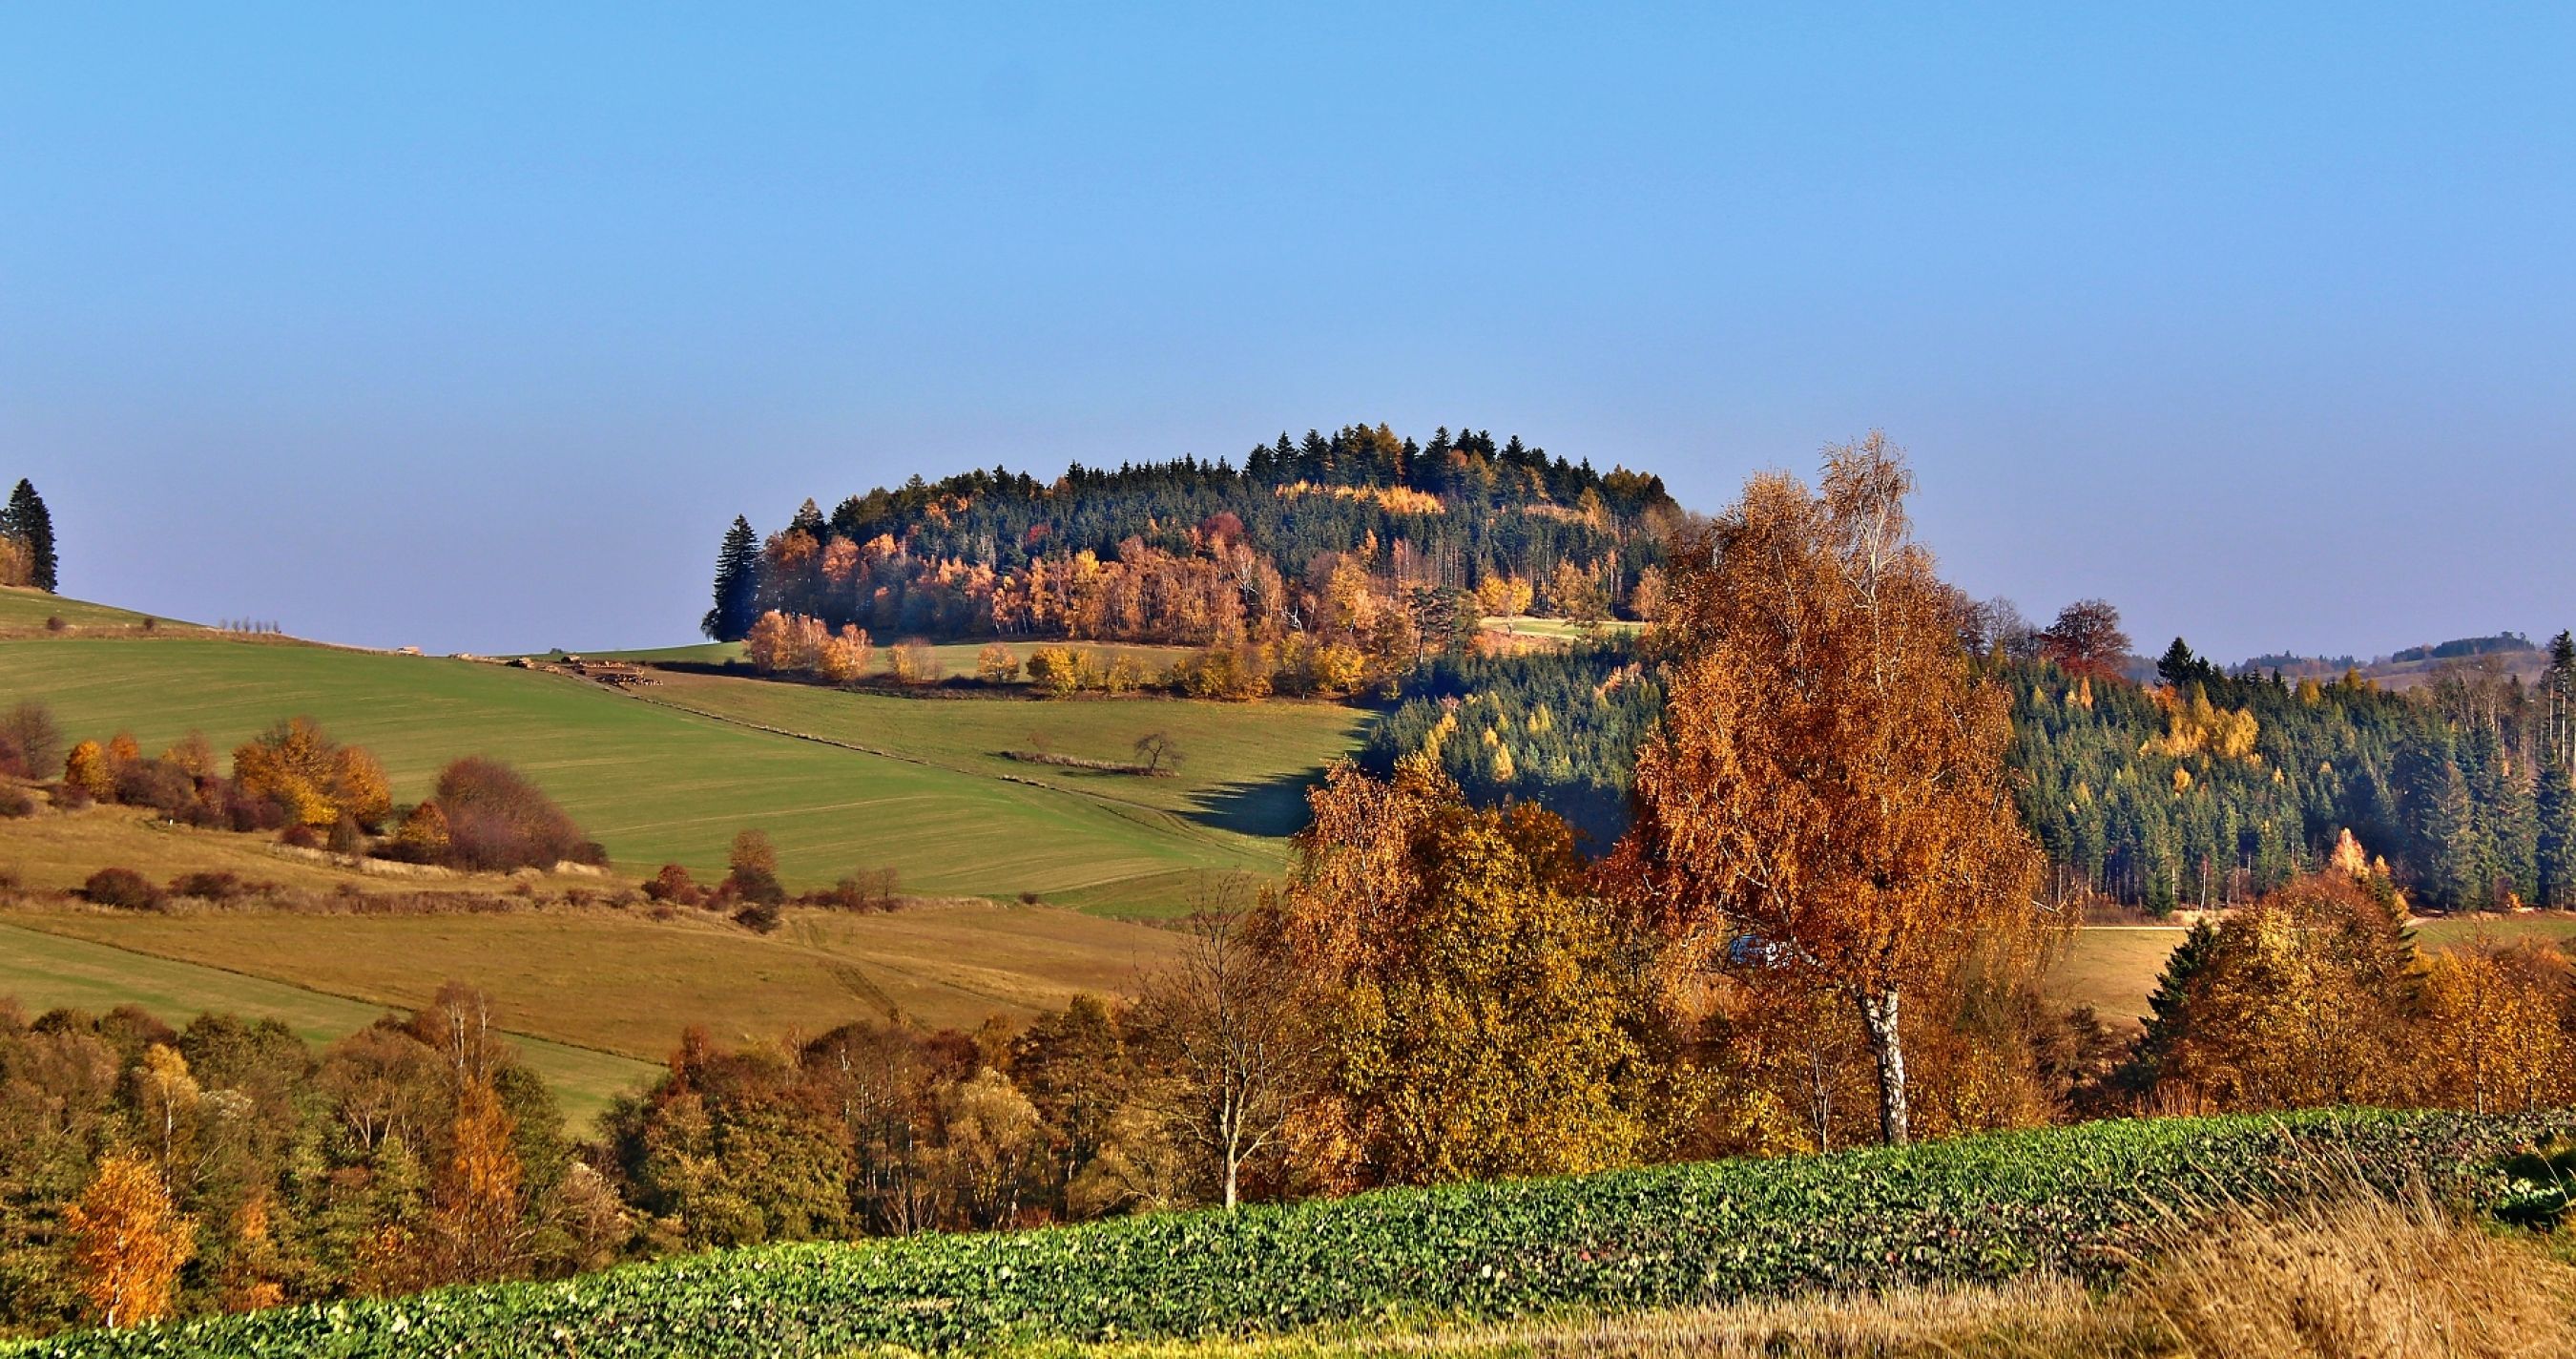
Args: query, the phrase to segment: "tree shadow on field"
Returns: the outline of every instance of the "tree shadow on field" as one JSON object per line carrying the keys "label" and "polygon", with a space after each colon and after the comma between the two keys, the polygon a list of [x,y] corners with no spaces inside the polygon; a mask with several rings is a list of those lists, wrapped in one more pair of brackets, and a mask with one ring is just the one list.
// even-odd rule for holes
{"label": "tree shadow on field", "polygon": [[1322,782],[1325,770],[1319,767],[1269,780],[1237,781],[1214,785],[1191,794],[1192,810],[1184,814],[1201,824],[1242,834],[1269,837],[1287,837],[1304,828],[1309,819],[1307,792]]}

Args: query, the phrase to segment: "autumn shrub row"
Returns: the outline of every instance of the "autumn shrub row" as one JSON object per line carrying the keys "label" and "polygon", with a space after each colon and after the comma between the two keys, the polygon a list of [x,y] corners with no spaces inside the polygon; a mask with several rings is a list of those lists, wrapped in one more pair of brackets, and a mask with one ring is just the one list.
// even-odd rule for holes
{"label": "autumn shrub row", "polygon": [[2490,1205],[2509,1189],[2499,1159],[2567,1120],[2362,1111],[2256,1118],[2119,1122],[1782,1161],[1728,1161],[1562,1179],[1395,1191],[1233,1213],[1166,1214],[1034,1232],[921,1237],[879,1244],[773,1246],[636,1266],[562,1282],[457,1288],[380,1302],[320,1304],[134,1331],[57,1337],[8,1352],[51,1359],[160,1355],[754,1356],[897,1345],[929,1350],[980,1350],[1019,1340],[1112,1340],[1260,1332],[1377,1317],[1503,1318],[1571,1308],[1641,1309],[1810,1292],[1999,1280],[2042,1270],[2093,1281],[2117,1274],[2146,1229],[2208,1208],[2302,1198],[2331,1176],[2396,1188],[2419,1179],[2471,1206]]}

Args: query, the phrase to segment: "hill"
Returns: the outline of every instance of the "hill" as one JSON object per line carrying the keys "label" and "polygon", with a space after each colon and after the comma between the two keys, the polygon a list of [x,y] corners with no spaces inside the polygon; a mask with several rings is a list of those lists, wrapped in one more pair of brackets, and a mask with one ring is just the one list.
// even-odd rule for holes
{"label": "hill", "polygon": [[2329,1160],[2392,1191],[2417,1176],[2482,1203],[2502,1188],[2486,1163],[2564,1120],[2428,1114],[2346,1113],[2104,1124],[1808,1158],[1676,1166],[1574,1179],[1460,1185],[1221,1213],[1146,1215],[1068,1229],[718,1252],[560,1282],[460,1288],[386,1301],[318,1304],[125,1332],[96,1332],[31,1343],[9,1352],[58,1359],[190,1352],[235,1355],[583,1355],[585,1359],[966,1350],[1285,1332],[1319,1326],[1521,1317],[1586,1308],[1609,1312],[1921,1284],[1961,1284],[2048,1274],[2098,1282],[2117,1276],[2151,1229],[2219,1203],[2292,1202],[2315,1190],[2301,1168]]}
{"label": "hill", "polygon": [[[908,891],[944,896],[1071,898],[1112,913],[1152,914],[1182,907],[1194,873],[1274,872],[1285,859],[1275,808],[1354,739],[1355,714],[1325,705],[1039,704],[1013,698],[909,702],[739,681],[687,686],[697,713],[573,678],[494,665],[204,636],[153,638],[66,637],[0,641],[0,691],[49,704],[66,732],[87,736],[127,729],[154,750],[196,729],[225,750],[292,714],[311,715],[338,739],[368,746],[384,763],[399,799],[419,798],[442,763],[470,752],[503,758],[535,777],[627,870],[643,875],[664,861],[720,874],[729,837],[746,826],[770,833],[789,881],[823,885],[852,870],[894,868]],[[979,753],[1043,730],[1072,748],[1116,752],[1163,725],[1206,733],[1175,780],[1112,780],[1003,770]],[[746,726],[748,704],[783,726],[808,722],[822,735],[866,729],[886,744],[875,753]]]}
{"label": "hill", "polygon": [[759,613],[771,610],[865,628],[880,637],[1005,635],[1198,644],[1299,633],[1373,632],[1381,621],[1428,627],[1456,592],[1517,581],[1520,608],[1534,597],[1558,615],[1652,609],[1653,586],[1638,594],[1680,512],[1658,478],[1617,468],[1606,474],[1512,439],[1500,446],[1486,433],[1439,431],[1423,445],[1382,426],[1355,426],[1254,447],[1241,466],[1191,457],[1101,469],[1073,465],[1051,482],[999,468],[850,495],[827,516],[811,499],[763,543],[741,518],[723,543],[705,633],[723,642],[745,637]]}

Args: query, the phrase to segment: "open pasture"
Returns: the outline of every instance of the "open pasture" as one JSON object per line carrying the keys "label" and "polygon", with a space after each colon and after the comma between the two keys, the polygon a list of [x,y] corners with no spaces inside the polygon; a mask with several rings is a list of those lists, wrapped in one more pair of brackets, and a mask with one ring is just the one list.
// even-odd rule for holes
{"label": "open pasture", "polygon": [[[283,1022],[308,1042],[327,1043],[373,1024],[390,1005],[207,965],[140,954],[76,936],[32,928],[30,916],[0,917],[0,998],[14,999],[29,1016],[60,1007],[98,1013],[131,1003],[175,1026],[208,1011]],[[587,1125],[615,1095],[651,1078],[655,1065],[631,1056],[546,1040],[516,1029],[509,1036],[525,1061],[545,1081],[575,1126]]]}
{"label": "open pasture", "polygon": [[[2147,1012],[2147,1002],[2171,953],[2188,932],[2183,928],[2163,926],[2097,926],[2080,929],[2054,962],[2042,984],[2052,1000],[2064,1007],[2090,1003],[2105,1022],[2117,1025],[2135,1022]],[[2429,950],[2462,946],[2484,935],[2506,943],[2519,938],[2576,940],[2576,914],[2530,913],[2510,916],[2470,916],[2428,919],[2415,926],[2418,945]]]}
{"label": "open pasture", "polygon": [[[790,884],[825,884],[854,869],[896,868],[906,890],[937,895],[1076,897],[1107,912],[1167,913],[1184,903],[1168,889],[1196,872],[1271,873],[1285,861],[1280,833],[1306,774],[1346,747],[1357,716],[1340,710],[1228,708],[1206,717],[1190,783],[1139,794],[1140,779],[1077,779],[1078,772],[1014,765],[1007,780],[990,768],[924,762],[932,753],[974,751],[1044,706],[1005,699],[874,700],[833,731],[867,730],[853,744],[927,752],[919,758],[892,758],[774,734],[621,694],[575,678],[462,661],[210,638],[70,638],[0,641],[0,698],[45,700],[71,738],[130,730],[153,751],[196,729],[225,749],[294,714],[312,715],[336,738],[366,745],[382,759],[402,800],[423,797],[444,761],[476,752],[507,760],[534,776],[629,871],[640,875],[669,860],[704,875],[720,873],[734,832],[756,826],[773,837]],[[857,697],[764,685],[797,704],[851,702]],[[1272,733],[1244,738],[1251,758],[1231,758],[1217,732]],[[1172,703],[1166,716],[1184,724],[1193,705]]]}
{"label": "open pasture", "polygon": [[70,908],[23,909],[4,917],[12,932],[111,948],[383,1007],[417,1007],[452,979],[488,993],[502,1023],[513,1031],[647,1061],[660,1060],[693,1023],[735,1044],[817,1034],[854,1019],[900,1015],[932,1027],[971,1027],[995,1013],[1020,1019],[1063,1004],[1078,992],[1118,993],[1173,955],[1180,936],[1161,929],[1053,908],[962,902],[865,915],[792,909],[782,930],[762,937],[715,916],[682,910],[669,919],[601,907],[420,915],[312,914],[249,909],[130,913]]}

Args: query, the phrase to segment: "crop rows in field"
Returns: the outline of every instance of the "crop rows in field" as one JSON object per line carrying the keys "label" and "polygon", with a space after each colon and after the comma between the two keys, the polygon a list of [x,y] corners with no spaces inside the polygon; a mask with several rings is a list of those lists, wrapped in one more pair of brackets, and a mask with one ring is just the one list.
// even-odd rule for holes
{"label": "crop rows in field", "polygon": [[2492,1158],[2551,1127],[2547,1120],[2364,1112],[2289,1117],[2123,1122],[1785,1161],[1738,1161],[1563,1179],[1401,1191],[1240,1212],[1160,1215],[1037,1232],[753,1249],[626,1268],[566,1282],[452,1289],[394,1301],[314,1305],[150,1330],[65,1337],[13,1351],[53,1359],[159,1355],[759,1356],[832,1353],[873,1345],[972,1351],[1023,1341],[1206,1336],[1395,1318],[1497,1319],[1571,1308],[1649,1309],[1823,1290],[1998,1280],[2041,1268],[2088,1279],[2112,1274],[2138,1228],[2194,1206],[2301,1194],[2321,1171],[2394,1185],[2420,1174],[2474,1201],[2502,1189]]}

